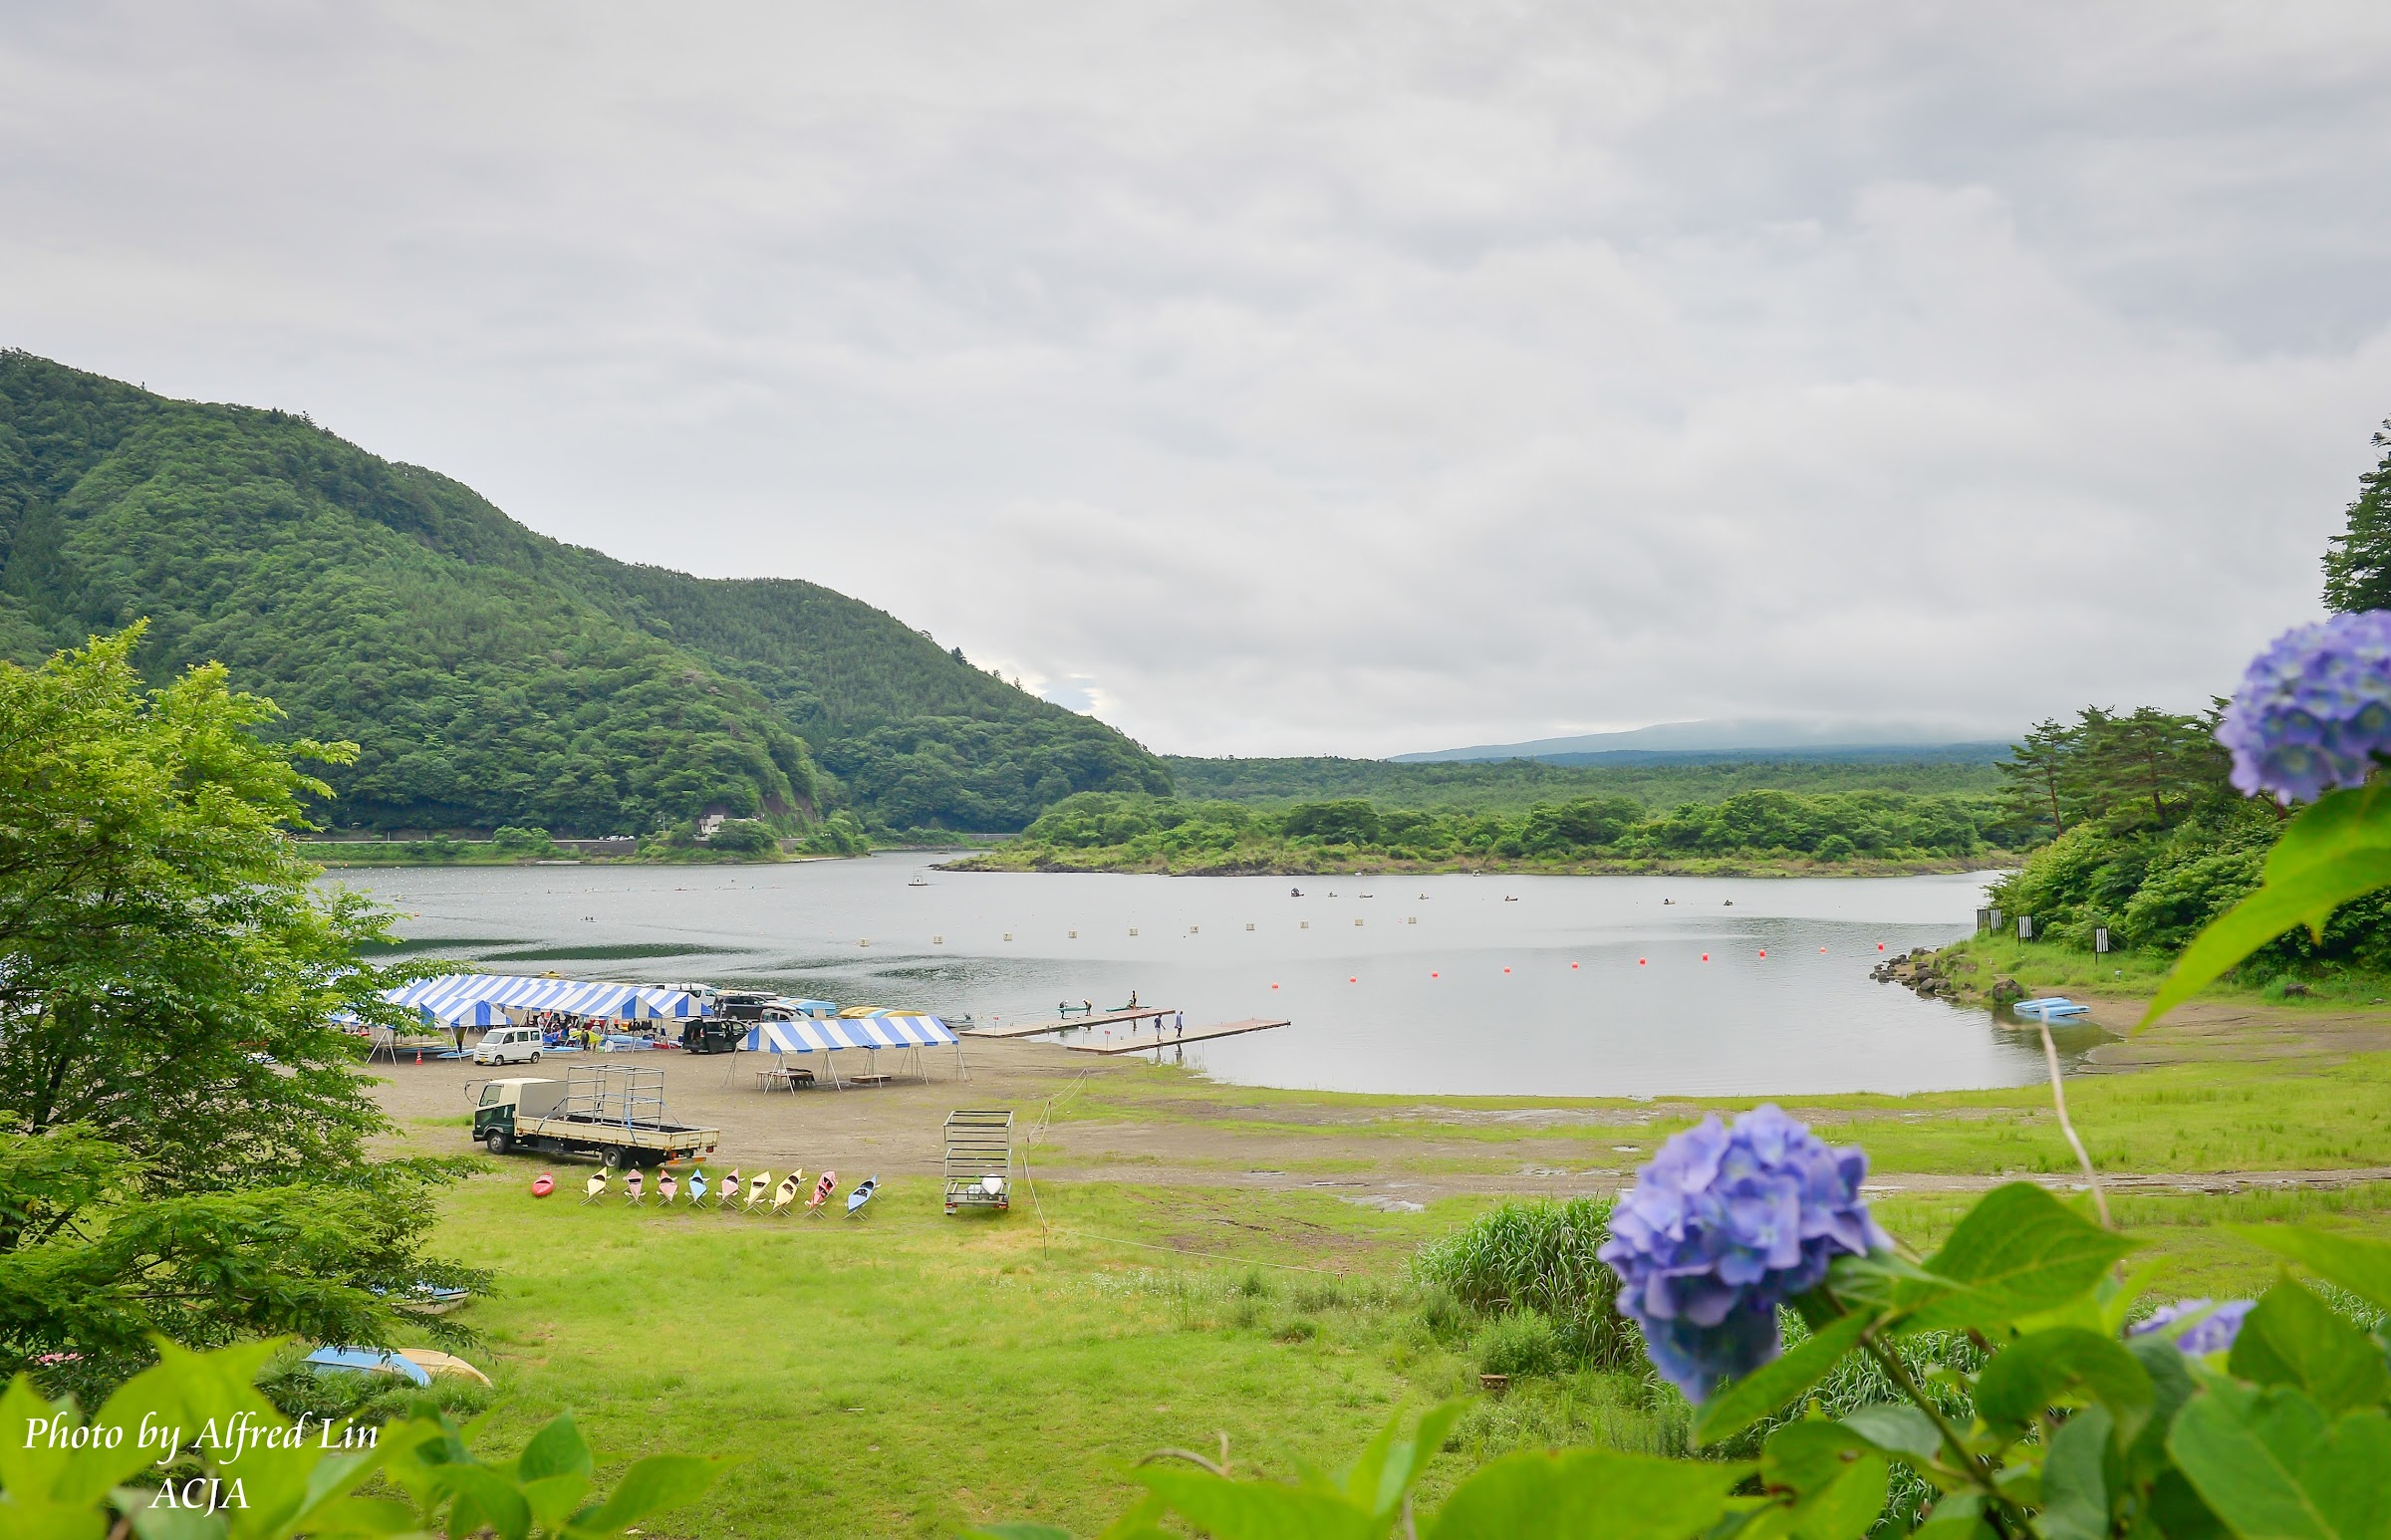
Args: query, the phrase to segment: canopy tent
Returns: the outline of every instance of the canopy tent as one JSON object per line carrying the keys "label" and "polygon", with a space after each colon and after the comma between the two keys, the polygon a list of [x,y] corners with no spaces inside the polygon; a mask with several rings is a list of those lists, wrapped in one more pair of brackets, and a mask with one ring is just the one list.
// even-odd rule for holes
{"label": "canopy tent", "polygon": [[925,1047],[954,1047],[958,1079],[968,1079],[959,1039],[937,1016],[910,1013],[891,1013],[867,1017],[801,1018],[759,1021],[751,1026],[738,1047],[744,1052],[770,1052],[780,1055],[822,1052],[834,1085],[845,1089],[829,1056],[844,1048],[866,1051],[877,1075],[877,1052],[892,1049],[908,1055],[912,1074],[921,1077],[920,1050]]}
{"label": "canopy tent", "polygon": [[[551,1011],[572,1016],[617,1021],[681,1019],[712,1014],[709,1004],[685,991],[660,986],[502,974],[442,974],[384,992],[386,1000],[410,1009],[426,1026],[447,1031],[462,1027],[491,1027],[507,1023],[507,1011]],[[396,1063],[399,1048],[395,1030],[378,1026],[372,1030],[374,1055],[389,1053]],[[356,1020],[351,1013],[335,1013],[335,1020]]]}

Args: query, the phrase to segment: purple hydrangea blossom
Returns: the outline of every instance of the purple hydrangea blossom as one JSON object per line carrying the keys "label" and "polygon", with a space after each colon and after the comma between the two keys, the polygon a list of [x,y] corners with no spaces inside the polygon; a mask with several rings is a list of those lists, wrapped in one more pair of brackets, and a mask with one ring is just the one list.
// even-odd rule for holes
{"label": "purple hydrangea blossom", "polygon": [[2254,1308],[2254,1301],[2232,1300],[2211,1308],[2212,1300],[2193,1297],[2159,1309],[2152,1316],[2127,1328],[2129,1337],[2157,1332],[2208,1309],[2209,1313],[2175,1337],[2176,1345],[2188,1355],[2199,1356],[2230,1350],[2248,1313]]}
{"label": "purple hydrangea blossom", "polygon": [[1830,1148],[1774,1105],[1765,1105],[1738,1117],[1730,1130],[1714,1117],[1669,1139],[1612,1212],[1611,1237],[1598,1253],[1621,1277],[1620,1310],[1640,1324],[1653,1365],[1696,1402],[1775,1358],[1781,1349],[1776,1307],[1822,1282],[1834,1255],[1867,1253],[1890,1245],[1859,1195],[1868,1160],[1858,1148]]}
{"label": "purple hydrangea blossom", "polygon": [[2281,803],[2315,800],[2330,788],[2363,784],[2378,752],[2391,754],[2391,610],[2340,616],[2283,634],[2251,664],[2218,729],[2218,740],[2233,754],[2232,782],[2248,796],[2271,791]]}

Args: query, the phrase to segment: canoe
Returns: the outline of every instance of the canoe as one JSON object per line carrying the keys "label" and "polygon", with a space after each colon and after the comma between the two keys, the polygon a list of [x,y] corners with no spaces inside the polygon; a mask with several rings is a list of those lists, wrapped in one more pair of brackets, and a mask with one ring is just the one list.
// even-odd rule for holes
{"label": "canoe", "polygon": [[877,1176],[864,1179],[849,1195],[847,1201],[847,1212],[850,1217],[855,1216],[871,1199],[877,1189]]}

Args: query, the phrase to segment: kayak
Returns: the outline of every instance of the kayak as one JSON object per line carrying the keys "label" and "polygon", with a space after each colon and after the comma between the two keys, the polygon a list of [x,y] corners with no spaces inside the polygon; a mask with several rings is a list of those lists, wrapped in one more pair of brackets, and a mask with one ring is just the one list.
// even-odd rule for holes
{"label": "kayak", "polygon": [[847,1201],[847,1212],[850,1217],[855,1216],[873,1196],[877,1187],[877,1176],[865,1179],[849,1195]]}
{"label": "kayak", "polygon": [[536,1197],[546,1197],[554,1191],[555,1182],[551,1173],[543,1172],[534,1179],[531,1188],[532,1194]]}

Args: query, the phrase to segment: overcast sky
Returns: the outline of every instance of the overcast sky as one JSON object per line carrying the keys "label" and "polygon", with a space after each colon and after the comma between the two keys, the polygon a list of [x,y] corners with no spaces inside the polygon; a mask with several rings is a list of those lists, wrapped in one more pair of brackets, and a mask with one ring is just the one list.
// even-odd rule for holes
{"label": "overcast sky", "polygon": [[2085,703],[2199,705],[2273,633],[2318,614],[2318,566],[2391,400],[2391,5],[2159,4],[1160,4],[39,6],[0,2],[0,342],[184,396],[296,408],[373,451],[448,471],[546,534],[701,574],[802,576],[857,596],[1166,752],[1379,754],[1707,717],[1878,718],[1989,736]]}

